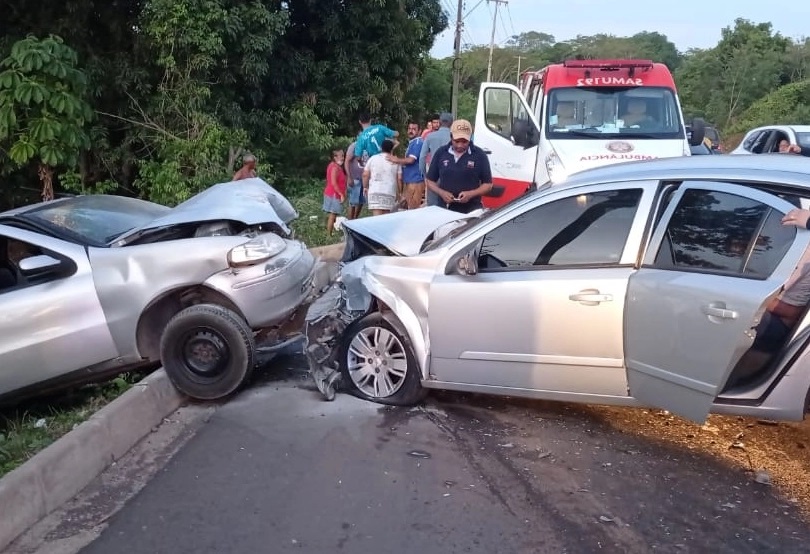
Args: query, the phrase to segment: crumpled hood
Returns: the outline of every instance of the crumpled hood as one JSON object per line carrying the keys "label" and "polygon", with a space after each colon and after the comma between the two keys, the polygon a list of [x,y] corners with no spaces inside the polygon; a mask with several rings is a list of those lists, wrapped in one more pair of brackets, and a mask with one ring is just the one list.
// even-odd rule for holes
{"label": "crumpled hood", "polygon": [[116,243],[131,235],[147,230],[182,224],[222,220],[236,221],[247,225],[268,224],[276,224],[286,233],[290,232],[287,224],[297,218],[298,214],[290,202],[279,192],[260,178],[254,178],[237,181],[216,184],[173,208],[166,214],[145,225],[131,230],[116,239]]}
{"label": "crumpled hood", "polygon": [[607,140],[583,139],[581,140],[551,140],[551,145],[559,157],[566,172],[570,174],[595,167],[624,162],[670,157],[679,157],[684,155],[684,139],[629,139],[625,140],[615,139]]}
{"label": "crumpled hood", "polygon": [[430,206],[413,210],[405,210],[382,215],[343,221],[342,225],[351,231],[369,239],[387,248],[396,254],[404,256],[410,256],[419,254],[423,244],[433,232],[445,225],[475,217],[476,214],[461,214],[442,208],[434,206]]}

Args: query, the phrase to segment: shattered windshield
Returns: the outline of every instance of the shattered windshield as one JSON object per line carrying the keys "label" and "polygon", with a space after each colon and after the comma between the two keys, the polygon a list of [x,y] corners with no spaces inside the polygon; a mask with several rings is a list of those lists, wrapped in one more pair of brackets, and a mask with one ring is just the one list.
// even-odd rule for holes
{"label": "shattered windshield", "polygon": [[615,88],[593,87],[570,87],[553,89],[548,94],[546,134],[549,139],[620,138],[680,139],[685,136],[681,123],[680,112],[673,91],[664,87],[627,87]]}
{"label": "shattered windshield", "polygon": [[84,244],[102,246],[129,230],[146,224],[171,211],[168,207],[138,199],[108,195],[99,195],[95,196],[81,196],[54,203],[45,204],[41,207],[27,212],[24,216],[52,228],[61,234],[69,236]]}

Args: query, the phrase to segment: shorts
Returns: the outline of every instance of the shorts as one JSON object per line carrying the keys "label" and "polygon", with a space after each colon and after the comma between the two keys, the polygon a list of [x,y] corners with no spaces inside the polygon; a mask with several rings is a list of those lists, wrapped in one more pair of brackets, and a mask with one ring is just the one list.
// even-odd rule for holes
{"label": "shorts", "polygon": [[343,214],[343,206],[341,201],[337,198],[329,196],[325,194],[323,200],[323,211],[327,213],[338,214]]}
{"label": "shorts", "polygon": [[351,206],[361,206],[365,204],[366,200],[363,193],[362,181],[358,179],[353,182],[349,184],[348,191],[348,201]]}

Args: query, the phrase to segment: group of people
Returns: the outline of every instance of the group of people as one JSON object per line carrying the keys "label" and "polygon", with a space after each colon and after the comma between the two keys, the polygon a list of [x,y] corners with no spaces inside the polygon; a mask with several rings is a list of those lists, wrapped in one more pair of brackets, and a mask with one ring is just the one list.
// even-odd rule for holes
{"label": "group of people", "polygon": [[333,150],[326,172],[326,182],[323,193],[323,210],[327,215],[326,230],[331,236],[338,215],[343,213],[344,204],[348,203],[348,219],[358,218],[365,204],[374,216],[402,209],[417,209],[424,205],[439,206],[465,214],[483,207],[481,198],[492,188],[492,176],[488,156],[472,143],[472,125],[464,119],[455,120],[450,113],[432,115],[423,131],[417,121],[409,121],[407,128],[408,143],[403,157],[397,156],[394,152],[399,144],[399,133],[381,124],[372,124],[370,116],[364,114],[358,117],[361,131],[345,152],[341,149]]}

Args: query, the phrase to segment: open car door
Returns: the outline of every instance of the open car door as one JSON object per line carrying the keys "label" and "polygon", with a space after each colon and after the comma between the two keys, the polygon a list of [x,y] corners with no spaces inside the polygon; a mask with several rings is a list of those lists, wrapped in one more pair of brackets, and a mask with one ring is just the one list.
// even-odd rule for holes
{"label": "open car door", "polygon": [[491,208],[497,207],[522,194],[532,187],[536,187],[535,174],[538,155],[540,133],[538,124],[523,96],[515,86],[503,83],[482,83],[480,88],[473,141],[489,154],[494,186],[497,196],[484,198],[484,205]]}
{"label": "open car door", "polygon": [[625,360],[630,395],[642,403],[663,408],[697,422],[703,422],[737,362],[753,342],[757,325],[768,302],[778,293],[795,269],[810,241],[810,231],[781,225],[782,216],[795,206],[771,194],[733,184],[700,182],[682,184],[673,194],[655,230],[641,268],[630,278],[625,315]]}

